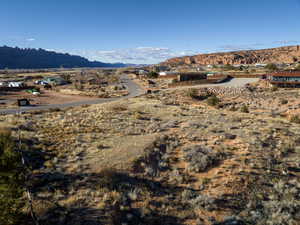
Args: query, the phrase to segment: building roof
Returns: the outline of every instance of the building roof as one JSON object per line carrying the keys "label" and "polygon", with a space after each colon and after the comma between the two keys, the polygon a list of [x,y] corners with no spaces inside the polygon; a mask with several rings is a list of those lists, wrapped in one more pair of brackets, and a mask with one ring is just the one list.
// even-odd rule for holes
{"label": "building roof", "polygon": [[271,84],[300,84],[300,81],[270,81]]}
{"label": "building roof", "polygon": [[284,72],[275,72],[267,75],[273,76],[280,77],[300,77],[300,71],[288,71]]}

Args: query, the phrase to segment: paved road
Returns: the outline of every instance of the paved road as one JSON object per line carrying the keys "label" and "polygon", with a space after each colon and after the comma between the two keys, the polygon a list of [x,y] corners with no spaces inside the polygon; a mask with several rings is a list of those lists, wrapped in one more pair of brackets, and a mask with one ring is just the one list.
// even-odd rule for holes
{"label": "paved road", "polygon": [[230,80],[230,81],[222,83],[216,84],[205,84],[190,86],[186,86],[170,88],[171,89],[178,89],[176,90],[183,89],[197,88],[206,87],[243,87],[247,84],[249,83],[253,83],[259,81],[259,78],[234,78]]}
{"label": "paved road", "polygon": [[60,108],[61,109],[71,107],[80,106],[85,105],[98,104],[115,101],[117,100],[130,98],[138,96],[144,93],[144,92],[140,87],[140,86],[135,83],[130,79],[126,76],[125,75],[121,77],[121,81],[127,88],[129,92],[129,95],[120,97],[112,98],[98,99],[88,100],[76,102],[60,104],[43,105],[35,106],[24,107],[9,109],[0,109],[0,114],[15,114],[19,112],[25,112],[35,110],[44,110],[56,108]]}
{"label": "paved road", "polygon": [[[43,105],[37,106],[24,107],[9,109],[0,109],[0,114],[15,114],[19,112],[25,112],[35,110],[45,110],[49,109],[58,108],[62,109],[65,108],[85,105],[98,104],[115,101],[117,100],[130,98],[138,96],[146,92],[138,85],[125,75],[124,74],[121,78],[121,82],[127,87],[130,94],[129,95],[115,98],[100,99],[88,100],[76,102],[60,104]],[[209,84],[201,85],[189,86],[170,88],[171,89],[184,89],[204,87],[242,87],[249,83],[255,82],[259,80],[260,79],[252,78],[235,78],[227,82],[218,84]]]}

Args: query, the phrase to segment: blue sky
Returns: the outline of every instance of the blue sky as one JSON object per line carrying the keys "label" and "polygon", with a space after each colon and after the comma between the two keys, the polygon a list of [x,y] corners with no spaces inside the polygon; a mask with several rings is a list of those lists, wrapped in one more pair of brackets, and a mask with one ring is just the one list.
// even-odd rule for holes
{"label": "blue sky", "polygon": [[0,25],[0,45],[41,48],[81,55],[90,59],[108,62],[146,63],[157,63],[171,57],[219,51],[225,51],[247,49],[255,49],[300,44],[300,0],[171,0],[45,0],[1,0]]}

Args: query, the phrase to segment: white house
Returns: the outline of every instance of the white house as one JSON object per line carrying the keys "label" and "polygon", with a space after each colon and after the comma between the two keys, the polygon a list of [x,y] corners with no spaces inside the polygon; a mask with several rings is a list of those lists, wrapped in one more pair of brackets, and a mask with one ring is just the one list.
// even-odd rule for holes
{"label": "white house", "polygon": [[8,87],[23,87],[23,82],[9,82],[8,85]]}
{"label": "white house", "polygon": [[138,73],[140,75],[147,75],[148,73],[148,71],[144,70],[139,70]]}
{"label": "white house", "polygon": [[178,73],[179,72],[169,71],[165,71],[163,72],[159,72],[159,76],[163,76],[172,75],[177,75]]}
{"label": "white house", "polygon": [[255,64],[255,67],[258,68],[263,68],[268,64]]}

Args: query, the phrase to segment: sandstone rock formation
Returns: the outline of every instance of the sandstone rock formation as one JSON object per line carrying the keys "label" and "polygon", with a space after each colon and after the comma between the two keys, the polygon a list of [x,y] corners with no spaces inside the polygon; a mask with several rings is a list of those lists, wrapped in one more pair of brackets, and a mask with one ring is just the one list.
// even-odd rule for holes
{"label": "sandstone rock formation", "polygon": [[288,47],[272,48],[273,49],[254,50],[240,51],[219,53],[207,54],[202,54],[193,56],[179,57],[170,59],[162,63],[162,65],[182,65],[184,64],[189,65],[193,64],[204,65],[211,65],[234,64],[245,64],[268,63],[289,63],[300,62],[300,46],[286,46]]}

